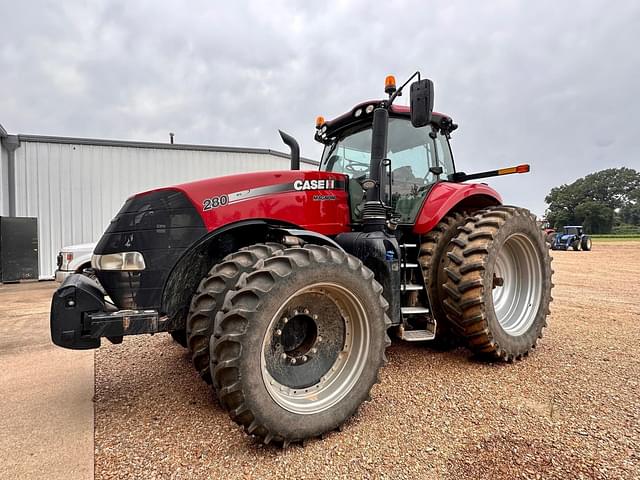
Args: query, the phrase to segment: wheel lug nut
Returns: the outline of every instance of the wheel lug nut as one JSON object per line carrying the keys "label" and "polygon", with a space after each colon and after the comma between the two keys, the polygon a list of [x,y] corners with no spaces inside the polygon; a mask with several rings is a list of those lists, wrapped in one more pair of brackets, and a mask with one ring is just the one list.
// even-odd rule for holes
{"label": "wheel lug nut", "polygon": [[316,348],[312,348],[310,352],[310,353],[314,354],[317,353],[317,349]]}
{"label": "wheel lug nut", "polygon": [[277,329],[275,332],[276,337],[277,336],[280,336],[282,333],[281,329]]}
{"label": "wheel lug nut", "polygon": [[284,361],[287,357],[287,354],[286,353],[282,353],[281,356],[281,357]]}
{"label": "wheel lug nut", "polygon": [[307,315],[309,314],[309,310],[305,308],[304,310],[304,314],[308,314]]}
{"label": "wheel lug nut", "polygon": [[319,344],[322,340],[322,337],[320,336],[317,337],[317,341]]}
{"label": "wheel lug nut", "polygon": [[305,355],[304,355],[301,360],[304,362],[306,362],[308,359],[309,358]]}
{"label": "wheel lug nut", "polygon": [[318,315],[316,314],[314,314],[312,318],[315,320],[319,319],[318,318]]}
{"label": "wheel lug nut", "polygon": [[284,317],[282,320],[285,325],[289,320],[287,317]]}
{"label": "wheel lug nut", "polygon": [[296,358],[291,358],[291,364],[296,364],[297,362]]}
{"label": "wheel lug nut", "polygon": [[294,310],[293,315],[296,316],[299,314],[298,310]]}

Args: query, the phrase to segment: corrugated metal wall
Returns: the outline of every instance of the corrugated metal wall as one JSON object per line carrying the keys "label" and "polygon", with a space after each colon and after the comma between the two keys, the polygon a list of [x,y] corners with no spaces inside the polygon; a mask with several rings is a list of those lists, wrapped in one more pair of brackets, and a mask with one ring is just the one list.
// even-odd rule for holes
{"label": "corrugated metal wall", "polygon": [[42,141],[22,141],[15,153],[16,215],[38,217],[40,253],[39,258],[40,278],[51,278],[56,270],[55,259],[62,246],[97,241],[112,218],[129,196],[137,192],[161,186],[240,172],[289,168],[289,159],[269,153],[247,153],[98,145],[49,143]]}
{"label": "corrugated metal wall", "polygon": [[8,182],[8,153],[1,141],[0,142],[0,216],[8,216],[9,212],[8,197],[9,193]]}

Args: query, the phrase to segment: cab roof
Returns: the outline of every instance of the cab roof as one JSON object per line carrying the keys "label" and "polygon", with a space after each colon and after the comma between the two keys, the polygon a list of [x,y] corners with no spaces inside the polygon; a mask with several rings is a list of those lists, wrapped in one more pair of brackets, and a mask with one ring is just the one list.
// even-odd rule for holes
{"label": "cab roof", "polygon": [[[317,127],[315,139],[321,143],[328,143],[338,136],[346,130],[359,124],[371,123],[372,114],[373,110],[381,104],[384,100],[369,100],[356,105],[349,111],[333,119],[326,121]],[[457,128],[457,126],[448,115],[436,112],[432,112],[431,124],[449,133]],[[410,109],[407,105],[391,105],[390,113],[390,117],[410,118]],[[369,106],[369,112],[366,111]]]}

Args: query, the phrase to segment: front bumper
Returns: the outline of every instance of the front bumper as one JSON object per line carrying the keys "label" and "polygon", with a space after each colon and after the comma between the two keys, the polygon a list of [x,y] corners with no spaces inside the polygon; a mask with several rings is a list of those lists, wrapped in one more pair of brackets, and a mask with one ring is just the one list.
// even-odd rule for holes
{"label": "front bumper", "polygon": [[63,281],[76,272],[73,271],[56,270],[55,275],[55,281],[59,283],[65,282]]}
{"label": "front bumper", "polygon": [[98,348],[101,343],[101,338],[105,337],[114,343],[121,343],[123,335],[132,335],[168,331],[169,323],[167,317],[161,317],[156,310],[119,310],[112,304],[105,302],[104,293],[99,284],[93,280],[81,274],[74,274],[67,277],[53,295],[50,317],[51,338],[54,344],[68,349],[89,349]]}

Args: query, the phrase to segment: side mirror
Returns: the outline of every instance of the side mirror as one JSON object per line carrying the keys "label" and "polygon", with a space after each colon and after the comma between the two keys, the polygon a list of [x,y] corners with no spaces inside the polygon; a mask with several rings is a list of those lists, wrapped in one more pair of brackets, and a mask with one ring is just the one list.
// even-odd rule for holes
{"label": "side mirror", "polygon": [[433,105],[434,89],[432,80],[424,79],[412,83],[410,89],[410,102],[411,122],[414,127],[422,127],[428,125],[431,120]]}

